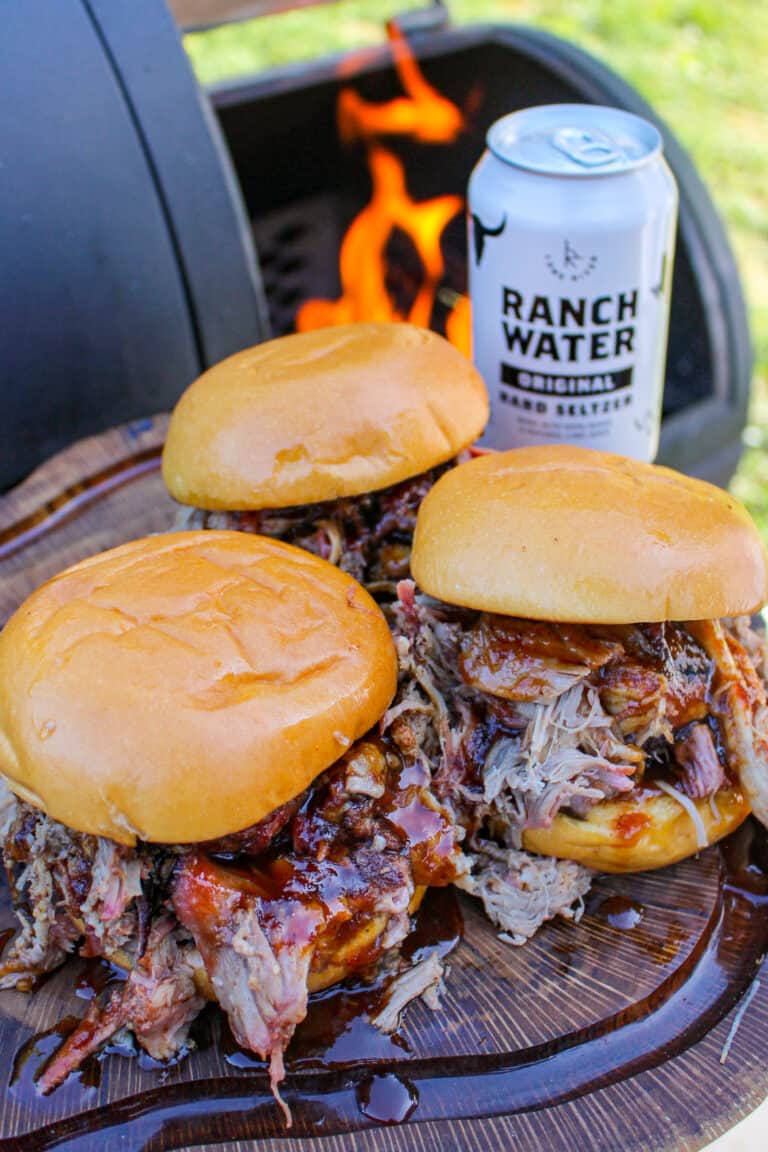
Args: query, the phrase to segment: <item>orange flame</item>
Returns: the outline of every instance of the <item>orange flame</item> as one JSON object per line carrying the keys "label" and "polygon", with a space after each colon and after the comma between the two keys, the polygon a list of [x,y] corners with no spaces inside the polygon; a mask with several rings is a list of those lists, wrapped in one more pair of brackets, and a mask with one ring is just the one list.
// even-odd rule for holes
{"label": "orange flame", "polygon": [[460,295],[446,321],[446,336],[453,345],[468,358],[471,359],[472,353],[471,326],[471,306],[469,296],[465,295]]}
{"label": "orange flame", "polygon": [[389,134],[406,135],[412,139],[427,143],[450,143],[456,139],[465,126],[464,117],[458,107],[432,87],[423,75],[403,33],[394,21],[387,24],[387,32],[393,48],[393,61],[400,81],[407,95],[379,105],[364,100],[354,89],[344,88],[339,95],[337,114],[340,136],[346,142]]}
{"label": "orange flame", "polygon": [[[375,140],[382,135],[399,134],[424,143],[451,143],[466,126],[462,112],[428,83],[409,47],[406,38],[395,23],[387,25],[396,69],[406,95],[383,104],[369,103],[351,88],[344,88],[339,95],[337,113],[340,136],[346,142],[361,140],[368,142],[368,162],[372,184],[371,200],[352,222],[342,242],[340,253],[340,274],[342,294],[338,300],[311,299],[299,308],[295,323],[298,331],[362,320],[407,321],[423,327],[430,326],[436,294],[445,269],[440,240],[446,225],[463,209],[464,199],[452,194],[416,203],[408,194],[403,163]],[[422,264],[422,278],[414,299],[404,314],[387,289],[387,246],[395,228],[409,235]],[[470,345],[466,311],[461,297],[445,326],[450,340],[463,350]]]}
{"label": "orange flame", "polygon": [[[342,295],[337,301],[311,300],[304,303],[297,316],[297,329],[301,331],[322,326],[362,320],[390,321],[405,320],[423,327],[429,327],[435,292],[445,269],[439,240],[446,225],[463,208],[461,197],[450,195],[418,203],[411,199],[406,189],[403,166],[397,158],[382,147],[375,145],[369,151],[369,162],[373,185],[372,199],[351,224],[342,243],[340,257]],[[399,227],[411,237],[422,262],[424,275],[415,299],[406,316],[398,311],[386,288],[386,246],[395,227]]]}

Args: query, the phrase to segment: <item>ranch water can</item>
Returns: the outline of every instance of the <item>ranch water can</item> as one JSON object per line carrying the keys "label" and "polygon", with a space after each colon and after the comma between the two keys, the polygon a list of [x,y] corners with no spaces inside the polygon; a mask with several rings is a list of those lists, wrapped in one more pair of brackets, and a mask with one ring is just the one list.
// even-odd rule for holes
{"label": "ranch water can", "polygon": [[676,183],[662,155],[662,140],[655,126],[636,116],[614,108],[586,105],[548,105],[512,113],[492,125],[487,137],[488,148],[473,172],[469,186],[469,280],[472,314],[473,358],[491,394],[491,418],[481,444],[496,449],[546,443],[580,444],[652,461],[658,448],[678,199]]}

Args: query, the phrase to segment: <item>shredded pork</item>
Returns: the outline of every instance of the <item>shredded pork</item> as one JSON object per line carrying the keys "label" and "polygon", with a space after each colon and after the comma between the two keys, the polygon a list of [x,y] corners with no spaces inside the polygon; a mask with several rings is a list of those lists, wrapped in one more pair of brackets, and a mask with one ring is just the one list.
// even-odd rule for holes
{"label": "shredded pork", "polygon": [[239,1043],[269,1059],[272,1088],[279,1100],[278,1085],[284,1077],[283,1053],[297,1025],[307,1013],[309,973],[317,948],[366,916],[381,917],[381,948],[392,948],[404,938],[410,927],[408,908],[415,889],[407,858],[361,848],[351,852],[337,852],[318,861],[282,857],[265,863],[259,871],[243,876],[194,853],[183,859],[173,887],[173,904],[180,921],[194,934],[217,998]]}
{"label": "shredded pork", "polygon": [[527,828],[549,827],[562,807],[581,815],[601,800],[631,791],[635,772],[642,760],[638,750],[618,739],[612,730],[610,718],[602,708],[597,690],[590,684],[580,683],[565,691],[550,703],[522,705],[520,711],[524,726],[519,734],[500,736],[491,746],[483,769],[483,798],[486,806],[500,816],[509,828],[518,847],[520,834]]}
{"label": "shredded pork", "polygon": [[124,963],[125,949],[141,938],[144,915],[142,876],[153,868],[150,858],[109,841],[73,832],[29,805],[18,801],[1,780],[2,805],[9,817],[4,824],[3,857],[22,929],[0,967],[0,988],[29,988],[36,977],[57,967],[75,948],[83,956],[106,956]]}
{"label": "shredded pork", "polygon": [[285,908],[279,919],[268,913],[262,893],[241,891],[215,862],[193,855],[184,860],[174,885],[173,902],[178,916],[193,932],[219,1004],[226,1011],[234,1036],[241,1045],[269,1059],[272,1090],[290,1122],[290,1115],[278,1091],[284,1076],[283,1054],[297,1024],[305,1017],[308,1003],[308,980],[313,940],[325,922],[322,908],[299,900]]}
{"label": "shredded pork", "polygon": [[692,633],[711,658],[716,669],[713,696],[713,715],[722,733],[729,759],[746,793],[755,816],[768,828],[768,712],[765,689],[761,674],[765,668],[765,650],[760,637],[742,620],[735,623],[714,621],[697,622],[690,626]]}
{"label": "shredded pork", "polygon": [[4,833],[3,856],[22,928],[0,970],[0,986],[27,988],[71,954],[106,957],[124,969],[128,977],[96,1000],[46,1068],[40,1082],[44,1092],[55,1087],[110,1038],[126,1029],[151,1056],[165,1060],[184,1051],[190,1026],[208,997],[218,1000],[238,1041],[270,1062],[271,1084],[279,1102],[285,1048],[306,1012],[312,975],[334,970],[339,947],[343,949],[342,971],[365,973],[405,938],[411,926],[410,909],[418,886],[450,884],[467,867],[459,849],[463,833],[449,808],[434,795],[429,774],[397,753],[394,746],[374,737],[359,742],[304,794],[243,833],[194,848],[139,844],[134,850],[68,829],[17,798],[0,782],[0,827]]}
{"label": "shredded pork", "polygon": [[[127,978],[96,1000],[45,1070],[40,1085],[50,1091],[112,1036],[127,1029],[158,1060],[184,1053],[190,1025],[208,998],[219,1000],[237,1040],[269,1061],[273,1091],[291,1120],[279,1093],[286,1047],[307,1010],[311,981],[330,971],[341,953],[344,971],[366,972],[387,954],[394,973],[377,1024],[392,1029],[406,1004],[419,995],[435,1006],[443,971],[437,956],[401,968],[395,952],[410,928],[410,910],[421,887],[455,883],[480,900],[504,939],[520,945],[554,915],[577,920],[593,875],[579,864],[531,855],[521,849],[524,830],[549,826],[561,810],[581,818],[601,800],[628,795],[641,780],[676,794],[685,805],[709,797],[739,776],[759,817],[768,823],[768,712],[763,684],[764,644],[745,620],[590,628],[514,620],[456,608],[417,594],[411,581],[401,581],[390,614],[401,668],[397,696],[375,735],[361,741],[304,793],[246,831],[192,848],[139,844],[134,850],[66,828],[0,786],[0,831],[4,861],[21,927],[0,968],[0,987],[27,989],[72,954],[107,958],[125,970]],[[344,564],[344,535],[325,507],[317,523],[329,537],[332,558]]]}
{"label": "shredded pork", "polygon": [[712,732],[707,724],[698,722],[691,725],[689,731],[678,738],[674,743],[673,751],[675,760],[680,772],[682,789],[690,798],[699,799],[714,795],[725,784],[725,770],[718,756]]}
{"label": "shredded pork", "polygon": [[440,475],[456,462],[451,461],[386,489],[311,505],[256,511],[223,511],[210,512],[195,508],[181,509],[175,525],[180,531],[195,528],[231,529],[257,533],[297,545],[339,566],[375,593],[394,594],[396,582],[409,574],[410,550],[419,505]]}
{"label": "shredded pork", "polygon": [[98,1050],[122,1029],[130,1029],[142,1047],[156,1060],[168,1060],[184,1050],[190,1026],[206,1002],[197,987],[203,965],[200,956],[188,936],[170,916],[161,916],[153,924],[146,949],[124,983],[110,993],[105,1005],[94,999],[85,1017],[68,1037],[44,1070],[40,1082],[41,1091],[47,1092],[56,1087],[90,1055]]}
{"label": "shredded pork", "polygon": [[418,594],[411,581],[402,581],[390,612],[400,663],[399,693],[382,724],[405,755],[431,765],[438,798],[455,797],[470,838],[470,871],[457,883],[482,900],[488,914],[514,942],[522,942],[552,915],[573,916],[590,884],[591,874],[580,865],[535,857],[521,850],[524,830],[549,826],[560,811],[582,818],[601,800],[628,795],[642,781],[663,780],[685,798],[711,800],[738,775],[761,819],[768,817],[768,713],[761,676],[765,666],[765,645],[748,621],[586,627],[517,620],[454,607]]}
{"label": "shredded pork", "polygon": [[510,943],[520,945],[526,943],[544,922],[556,916],[578,920],[583,910],[583,899],[591,885],[592,873],[574,862],[538,856],[522,851],[502,848],[488,841],[476,841],[470,858],[471,872],[458,880],[456,884],[471,895],[480,899],[488,916],[502,931],[503,938]]}
{"label": "shredded pork", "polygon": [[388,983],[382,999],[383,1003],[371,1022],[385,1033],[392,1033],[397,1029],[403,1012],[407,1005],[417,999],[423,999],[427,1006],[436,1011],[439,1006],[439,998],[443,983],[444,967],[436,952],[431,952],[428,956],[415,965],[395,975]]}

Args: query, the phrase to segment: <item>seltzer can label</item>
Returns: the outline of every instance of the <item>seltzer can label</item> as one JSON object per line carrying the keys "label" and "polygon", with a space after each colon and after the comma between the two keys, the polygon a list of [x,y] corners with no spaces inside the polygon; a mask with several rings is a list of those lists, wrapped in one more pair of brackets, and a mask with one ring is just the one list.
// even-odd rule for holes
{"label": "seltzer can label", "polygon": [[622,110],[586,105],[554,105],[517,112],[497,122],[488,132],[489,147],[472,174],[469,187],[469,255],[473,358],[489,389],[492,415],[481,445],[497,449],[544,443],[572,443],[652,461],[658,449],[678,199],[675,181],[662,156],[660,134],[651,124]]}

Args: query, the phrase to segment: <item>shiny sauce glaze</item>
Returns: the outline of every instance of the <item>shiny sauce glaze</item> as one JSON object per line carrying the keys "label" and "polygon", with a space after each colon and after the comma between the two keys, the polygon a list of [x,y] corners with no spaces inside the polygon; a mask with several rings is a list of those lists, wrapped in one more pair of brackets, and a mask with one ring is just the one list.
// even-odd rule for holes
{"label": "shiny sauce glaze", "polygon": [[[371,1022],[384,1005],[392,971],[375,964],[327,990],[311,994],[308,1016],[298,1027],[285,1058],[290,1070],[354,1064],[359,1062],[401,1059],[410,1055],[408,1044],[398,1031],[386,1035]],[[418,963],[432,953],[444,958],[460,944],[464,922],[454,888],[430,890],[412,920],[413,928],[400,947],[400,971]],[[15,1054],[8,1088],[34,1108],[34,1100],[40,1098],[37,1083],[49,1061],[82,1020],[74,1015],[62,1018],[56,1025],[26,1038]],[[240,1047],[233,1038],[225,1017],[211,1007],[193,1025],[192,1034],[196,1047],[206,1050],[215,1036],[227,1063],[234,1068],[264,1072],[268,1065],[254,1053]],[[97,1056],[89,1057],[70,1079],[70,1092],[75,1081],[82,1092],[100,1087],[105,1058],[115,1055],[137,1058],[141,1067],[157,1072],[162,1084],[165,1074],[184,1054],[169,1062],[158,1062],[136,1049],[129,1037],[125,1042],[109,1042]],[[75,995],[89,1000],[115,985],[125,975],[104,960],[90,960],[82,964],[74,987]],[[238,870],[242,894],[264,893],[264,878],[246,864]]]}
{"label": "shiny sauce glaze", "polygon": [[[661,778],[691,797],[709,796],[737,786],[737,774],[726,750],[722,724],[715,713],[719,684],[715,662],[696,637],[694,628],[675,623],[599,626],[566,625],[483,614],[467,617],[458,638],[458,662],[462,681],[477,690],[464,700],[463,736],[450,764],[437,772],[436,789],[441,796],[453,795],[458,784],[482,803],[485,761],[497,740],[503,737],[519,738],[530,723],[530,702],[544,704],[585,678],[597,690],[603,707],[613,719],[617,736],[631,748],[637,748],[632,777],[634,787],[617,802],[613,830],[616,839],[630,849],[649,830],[650,817],[640,809],[644,799],[661,793],[655,782]],[[465,812],[463,818],[472,827],[471,817]],[[740,673],[748,682],[748,668]]]}
{"label": "shiny sauce glaze", "polygon": [[585,626],[549,623],[484,614],[462,634],[459,649],[459,669],[464,682],[486,693],[519,702],[545,702],[585,675],[590,675],[612,713],[620,709],[610,707],[614,693],[625,717],[647,710],[649,698],[663,694],[669,723],[675,728],[706,716],[715,664],[683,625],[672,623],[621,626]]}
{"label": "shiny sauce glaze", "polygon": [[627,658],[623,665],[628,675],[642,675],[643,670],[662,679],[667,719],[676,728],[707,716],[710,700],[710,693],[715,671],[714,662],[682,624],[666,622],[617,629]]}
{"label": "shiny sauce glaze", "polygon": [[521,702],[535,702],[552,698],[581,676],[607,663],[620,649],[615,642],[592,637],[587,629],[581,627],[483,614],[473,626],[463,633],[459,648],[459,671],[465,683],[491,695]]}
{"label": "shiny sauce glaze", "polygon": [[[308,1015],[298,1026],[286,1054],[286,1063],[289,1069],[320,1068],[327,1066],[353,1064],[361,1060],[393,1060],[409,1056],[410,1050],[403,1036],[397,1031],[391,1034],[382,1033],[371,1021],[384,1006],[392,972],[386,967],[373,964],[330,988],[311,994]],[[399,970],[418,963],[432,953],[444,958],[458,946],[463,932],[463,920],[454,889],[436,889],[428,892],[412,919],[413,927],[399,949]],[[239,1069],[265,1070],[267,1066],[256,1054],[239,1046],[233,1037],[224,1017],[220,1017],[220,1045],[228,1064]]]}
{"label": "shiny sauce glaze", "polygon": [[642,904],[626,895],[616,893],[603,897],[589,905],[589,911],[591,915],[603,920],[612,927],[625,931],[630,931],[638,927],[643,918],[644,909]]}
{"label": "shiny sauce glaze", "polygon": [[[410,1055],[408,1044],[399,1031],[389,1034],[383,1033],[371,1021],[383,1007],[392,973],[385,968],[374,966],[332,987],[311,995],[308,1015],[298,1026],[286,1054],[286,1064],[289,1070],[312,1069],[340,1065],[353,1065],[359,1062],[402,1059]],[[415,965],[434,952],[441,959],[448,956],[460,943],[463,931],[463,919],[454,888],[430,889],[413,918],[413,928],[400,947],[401,966]],[[227,1061],[237,1067],[265,1068],[265,1064],[253,1054],[237,1046],[224,1024],[226,1035],[224,1042]]]}
{"label": "shiny sauce glaze", "polygon": [[452,816],[431,794],[429,774],[421,764],[405,760],[389,746],[377,740],[366,740],[359,743],[307,798],[289,827],[292,850],[297,855],[321,861],[331,852],[370,845],[378,852],[394,852],[408,858],[416,885],[441,886],[453,881],[456,873],[457,836]]}
{"label": "shiny sauce glaze", "polygon": [[629,810],[620,814],[614,822],[614,827],[621,841],[629,845],[635,843],[648,828],[651,822],[650,816],[646,812]]}
{"label": "shiny sauce glaze", "polygon": [[84,964],[75,985],[75,994],[78,998],[88,1001],[103,995],[111,985],[125,980],[127,974],[124,970],[104,959],[88,959]]}
{"label": "shiny sauce glaze", "polygon": [[357,1085],[356,1092],[359,1109],[362,1115],[379,1123],[385,1125],[402,1123],[413,1113],[418,1104],[419,1097],[417,1089],[407,1078],[390,1073],[368,1075]]}
{"label": "shiny sauce glaze", "polygon": [[[377,740],[362,741],[308,793],[269,851],[256,856],[215,856],[196,849],[179,862],[173,887],[173,903],[180,921],[193,931],[204,958],[221,943],[239,911],[257,908],[261,926],[273,925],[282,946],[313,949],[312,971],[330,967],[339,955],[347,972],[368,968],[385,950],[384,932],[391,908],[408,889],[448,885],[456,876],[459,836],[449,812],[431,795],[429,778],[420,765],[407,763]],[[377,916],[381,919],[377,930],[370,929]]]}
{"label": "shiny sauce glaze", "polygon": [[53,1027],[37,1032],[22,1043],[15,1053],[9,1084],[11,1090],[21,1090],[25,1096],[29,1095],[29,1088],[34,1091],[34,1087],[49,1060],[60,1046],[65,1038],[73,1032],[80,1022],[79,1017],[68,1015],[59,1020]]}
{"label": "shiny sauce glaze", "polygon": [[[716,672],[714,661],[684,625],[673,623],[638,625],[586,626],[523,620],[488,614],[468,618],[458,641],[458,666],[463,682],[478,691],[469,703],[471,722],[467,727],[451,778],[444,781],[446,795],[459,776],[463,784],[481,794],[483,764],[497,737],[521,733],[531,718],[519,709],[522,704],[547,703],[585,677],[598,691],[603,707],[613,717],[622,738],[631,745],[642,735],[646,764],[640,755],[635,777],[639,783],[646,769],[651,778],[663,776],[675,783],[680,773],[673,744],[663,736],[646,737],[660,715],[682,748],[696,723],[706,723],[727,784],[733,783],[720,725],[713,712]],[[617,833],[628,842],[641,833],[640,814],[621,815]]]}
{"label": "shiny sauce glaze", "polygon": [[[563,980],[573,967],[593,974],[603,951],[635,947],[644,935],[654,934],[652,962],[660,967],[658,986],[650,998],[637,998],[627,1007],[632,975],[616,989],[616,1011],[607,1011],[596,1023],[575,1032],[566,1012],[561,1015],[559,1035],[534,1048],[493,1054],[455,1048],[458,1032],[443,1049],[438,1044],[427,1063],[413,1060],[403,1037],[388,1037],[389,1050],[366,1049],[355,1032],[355,998],[366,995],[362,981],[313,997],[310,1012],[287,1052],[295,1137],[331,1135],[399,1119],[442,1120],[546,1108],[578,1097],[674,1058],[702,1039],[749,988],[768,945],[768,857],[764,832],[751,821],[721,846],[709,850],[702,891],[703,913],[680,922],[668,912],[667,901],[696,899],[688,880],[679,889],[676,868],[664,873],[664,884],[652,886],[637,927],[611,926],[607,917],[633,918],[629,876],[598,882],[593,902],[579,926],[556,924],[544,929],[535,946],[564,959]],[[92,1091],[73,1079],[65,1112],[50,1098],[36,1097],[32,1076],[35,1062],[31,1053],[9,1092],[33,1119],[32,1152],[51,1146],[52,1137],[81,1139],[84,1151],[107,1124],[122,1126],[143,1144],[160,1131],[155,1109],[163,1108],[163,1132],[184,1125],[185,1139],[203,1144],[226,1130],[229,1139],[251,1140],[286,1134],[269,1093],[265,1065],[248,1053],[239,1053],[227,1036],[222,1015],[213,1011],[201,1017],[197,1079],[188,1083],[171,1080],[168,1093],[161,1092],[162,1072],[125,1098],[120,1061],[104,1061],[104,1084],[117,1084],[111,1104],[99,1105]],[[713,1074],[720,1091],[741,1067],[737,1053],[721,1073],[715,1055]],[[447,891],[429,894],[416,923],[436,899],[435,921],[445,924]],[[233,1075],[222,1077],[218,1062],[206,1063],[210,1047],[225,1051]],[[611,935],[594,934],[591,925],[601,919]],[[682,963],[674,957],[684,942],[686,955]],[[476,939],[468,955],[478,956]],[[159,1139],[159,1150],[173,1146]],[[465,1010],[482,1010],[475,1001]],[[330,1075],[316,1076],[325,1067]]]}

